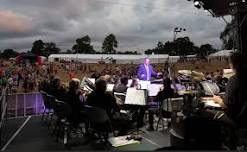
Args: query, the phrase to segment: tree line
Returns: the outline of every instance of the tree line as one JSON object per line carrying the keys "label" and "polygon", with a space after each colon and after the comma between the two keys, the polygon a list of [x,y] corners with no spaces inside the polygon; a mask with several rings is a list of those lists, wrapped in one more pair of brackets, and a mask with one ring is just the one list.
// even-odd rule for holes
{"label": "tree line", "polygon": [[204,58],[208,56],[209,54],[217,52],[217,48],[216,50],[212,45],[208,44],[204,44],[199,47],[194,44],[190,39],[189,37],[182,37],[177,39],[173,41],[168,41],[164,43],[163,43],[159,41],[154,49],[149,49],[145,51],[145,54],[168,54],[171,56],[176,56],[185,57],[188,55],[196,55],[196,57],[200,58]]}

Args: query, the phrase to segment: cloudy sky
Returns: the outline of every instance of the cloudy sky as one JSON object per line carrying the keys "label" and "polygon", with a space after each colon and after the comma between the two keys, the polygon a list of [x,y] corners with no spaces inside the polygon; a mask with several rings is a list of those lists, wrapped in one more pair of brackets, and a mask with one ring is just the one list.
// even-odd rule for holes
{"label": "cloudy sky", "polygon": [[118,50],[136,50],[140,51],[155,47],[158,41],[164,42],[173,39],[173,31],[174,27],[178,26],[186,28],[187,32],[179,33],[178,36],[188,36],[198,45],[209,43],[217,48],[221,48],[221,42],[219,38],[220,32],[224,29],[225,25],[222,19],[211,17],[209,13],[199,10],[193,6],[193,3],[186,0],[0,0],[0,50],[11,48],[21,51],[27,50],[32,47],[32,42],[36,40],[41,39],[46,42],[55,42],[63,51],[71,48],[77,38],[88,35],[92,38],[93,45],[96,50],[100,49],[105,36],[110,33],[114,33],[119,41],[119,46]]}

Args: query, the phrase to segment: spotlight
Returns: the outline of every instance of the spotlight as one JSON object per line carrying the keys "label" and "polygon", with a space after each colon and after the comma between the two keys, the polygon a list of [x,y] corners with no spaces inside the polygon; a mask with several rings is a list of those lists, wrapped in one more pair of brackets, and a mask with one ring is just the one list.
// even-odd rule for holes
{"label": "spotlight", "polygon": [[199,1],[195,1],[194,4],[195,7],[199,9],[201,8],[200,2]]}
{"label": "spotlight", "polygon": [[194,3],[195,7],[196,5],[200,5],[200,2],[199,1],[195,1]]}

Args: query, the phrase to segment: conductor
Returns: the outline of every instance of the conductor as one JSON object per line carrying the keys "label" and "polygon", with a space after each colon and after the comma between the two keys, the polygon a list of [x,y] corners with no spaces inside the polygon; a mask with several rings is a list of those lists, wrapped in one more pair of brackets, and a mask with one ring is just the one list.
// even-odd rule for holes
{"label": "conductor", "polygon": [[147,58],[145,58],[144,61],[144,63],[139,66],[137,73],[138,78],[141,80],[150,81],[150,80],[152,76],[156,78],[160,75],[162,74],[160,73],[156,73],[153,69],[152,65],[150,65],[150,60]]}

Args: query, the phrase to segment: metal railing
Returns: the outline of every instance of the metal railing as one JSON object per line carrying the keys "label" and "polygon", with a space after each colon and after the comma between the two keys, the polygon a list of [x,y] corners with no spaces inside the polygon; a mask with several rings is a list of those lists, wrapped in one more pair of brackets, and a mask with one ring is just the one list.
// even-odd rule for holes
{"label": "metal railing", "polygon": [[0,98],[0,145],[2,142],[2,128],[5,121],[5,118],[4,120],[5,116],[7,119],[6,114],[8,104],[6,94],[7,96],[8,90],[7,86],[5,89],[4,87],[1,91]]}
{"label": "metal railing", "polygon": [[7,97],[8,104],[6,113],[8,118],[26,117],[27,116],[34,115],[38,115],[42,114],[44,107],[43,100],[42,96],[40,92],[33,92],[31,93],[24,93],[12,94],[8,94]]}

